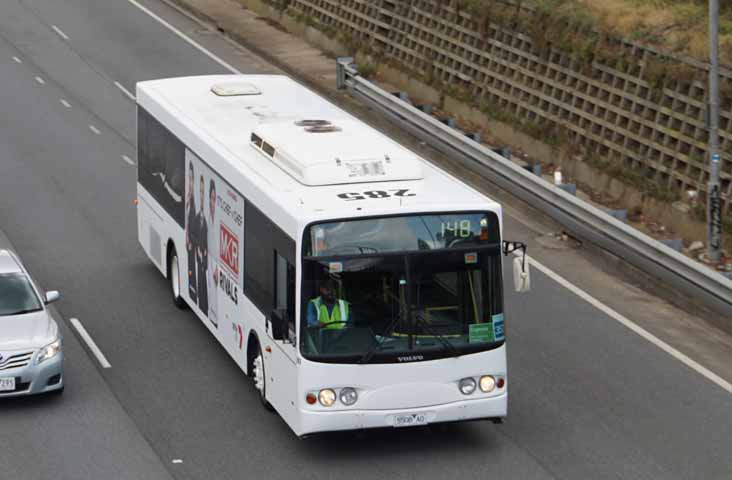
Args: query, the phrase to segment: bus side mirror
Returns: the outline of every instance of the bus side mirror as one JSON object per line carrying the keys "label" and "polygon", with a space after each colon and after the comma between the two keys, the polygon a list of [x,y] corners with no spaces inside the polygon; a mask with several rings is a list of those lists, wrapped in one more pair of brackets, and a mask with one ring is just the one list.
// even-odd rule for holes
{"label": "bus side mirror", "polygon": [[286,331],[286,312],[282,309],[273,309],[271,315],[270,321],[271,331],[272,338],[276,340],[284,340]]}
{"label": "bus side mirror", "polygon": [[521,242],[503,241],[503,251],[504,255],[514,254],[513,263],[513,272],[514,288],[517,293],[523,293],[530,290],[530,271],[529,264],[526,257],[526,252],[527,248],[525,244]]}
{"label": "bus side mirror", "polygon": [[518,255],[513,258],[513,270],[514,288],[517,293],[522,293],[530,291],[530,268],[527,262]]}
{"label": "bus side mirror", "polygon": [[271,327],[271,334],[273,339],[294,343],[295,336],[294,323],[289,321],[288,312],[284,309],[273,309],[272,312],[270,321]]}

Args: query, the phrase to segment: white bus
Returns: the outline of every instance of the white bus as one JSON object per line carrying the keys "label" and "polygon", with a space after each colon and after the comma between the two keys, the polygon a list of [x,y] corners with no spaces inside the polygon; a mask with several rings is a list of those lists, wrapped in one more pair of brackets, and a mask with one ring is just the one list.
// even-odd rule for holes
{"label": "white bus", "polygon": [[517,290],[529,289],[524,244],[501,241],[502,207],[287,77],[264,75],[223,75],[164,79],[138,83],[138,237],[145,252],[170,283],[173,300],[179,307],[190,307],[253,382],[265,407],[276,410],[298,436],[324,431],[407,426],[478,419],[501,420],[507,413],[507,380],[501,255],[516,249],[514,272]]}

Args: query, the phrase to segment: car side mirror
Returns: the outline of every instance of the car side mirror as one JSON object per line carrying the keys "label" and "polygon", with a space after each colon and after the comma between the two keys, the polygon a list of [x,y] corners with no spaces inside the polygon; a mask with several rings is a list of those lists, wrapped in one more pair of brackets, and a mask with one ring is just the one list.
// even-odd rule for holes
{"label": "car side mirror", "polygon": [[514,254],[513,263],[513,272],[514,288],[517,293],[523,293],[530,290],[530,271],[529,264],[527,260],[526,252],[527,248],[525,244],[521,242],[505,241],[503,243],[503,251],[504,255]]}
{"label": "car side mirror", "polygon": [[54,302],[60,299],[60,293],[57,291],[49,291],[45,293],[45,304],[49,304]]}

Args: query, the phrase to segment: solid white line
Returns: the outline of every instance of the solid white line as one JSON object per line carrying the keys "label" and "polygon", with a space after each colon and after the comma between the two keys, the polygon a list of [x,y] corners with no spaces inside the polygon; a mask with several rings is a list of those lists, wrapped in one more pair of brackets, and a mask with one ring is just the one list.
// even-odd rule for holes
{"label": "solid white line", "polygon": [[99,135],[101,134],[100,130],[93,125],[89,125],[90,130],[97,135]]}
{"label": "solid white line", "polygon": [[732,384],[660,339],[622,315],[585,292],[550,269],[532,258],[527,257],[530,264],[561,285],[576,295],[607,315],[678,360],[693,370],[710,380],[729,393],[732,393]]}
{"label": "solid white line", "polygon": [[58,27],[56,25],[52,25],[51,28],[60,36],[65,40],[69,41],[69,37]]}
{"label": "solid white line", "polygon": [[232,66],[206,49],[202,46],[187,36],[178,29],[139,3],[134,0],[127,0],[133,5],[163,25],[192,46],[233,73],[241,74],[242,73]]}
{"label": "solid white line", "polygon": [[[596,299],[569,282],[551,270],[530,258],[530,262],[549,277],[625,326],[663,350],[686,365],[732,394],[732,385],[728,382],[690,358],[651,334],[631,321],[600,302]],[[132,4],[172,31],[179,37],[233,73],[241,74],[242,73],[188,37],[179,30],[134,0],[127,0]]]}
{"label": "solid white line", "polygon": [[121,90],[124,94],[134,102],[136,102],[136,98],[134,94],[133,94],[129,91],[120,83],[116,81],[115,80],[114,84],[117,88]]}
{"label": "solid white line", "polygon": [[71,106],[69,102],[64,99],[60,99],[61,104],[65,107],[67,108],[71,108]]}
{"label": "solid white line", "polygon": [[35,79],[38,83],[42,85],[45,84],[45,80],[39,76],[36,76]]}
{"label": "solid white line", "polygon": [[130,165],[135,166],[134,161],[127,156],[126,155],[122,155],[122,159]]}
{"label": "solid white line", "polygon": [[106,369],[111,367],[111,365],[98,347],[92,339],[81,323],[77,318],[70,318],[71,323],[85,342],[90,350],[102,367]]}
{"label": "solid white line", "polygon": [[12,57],[15,62],[20,64],[21,62],[22,64],[22,60],[19,57],[15,56]]}

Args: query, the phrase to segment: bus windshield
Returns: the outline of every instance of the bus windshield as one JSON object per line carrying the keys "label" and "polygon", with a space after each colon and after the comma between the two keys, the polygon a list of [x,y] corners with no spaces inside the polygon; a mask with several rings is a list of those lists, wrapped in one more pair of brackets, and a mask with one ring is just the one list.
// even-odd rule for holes
{"label": "bus windshield", "polygon": [[445,215],[404,216],[316,225],[310,229],[303,271],[303,296],[300,348],[306,358],[316,361],[343,363],[383,363],[417,361],[472,353],[497,347],[504,341],[500,244],[497,217],[491,213],[452,214]]}

